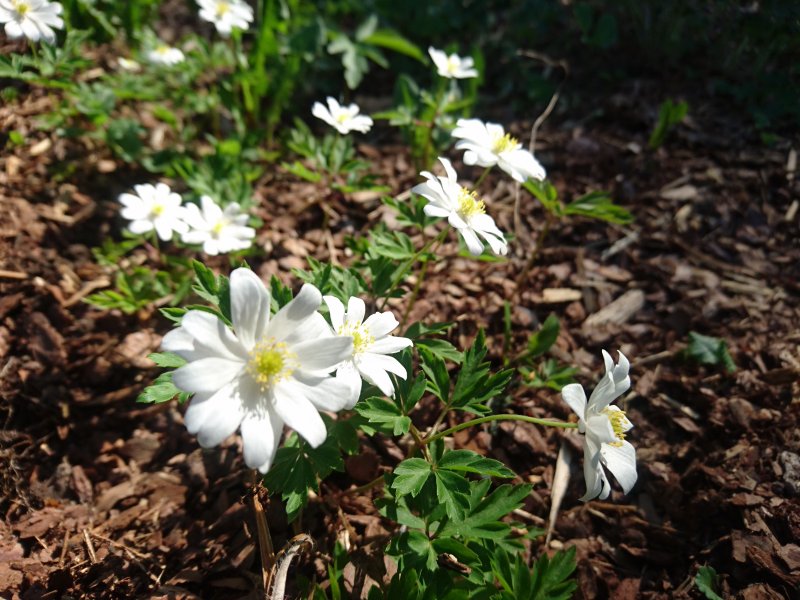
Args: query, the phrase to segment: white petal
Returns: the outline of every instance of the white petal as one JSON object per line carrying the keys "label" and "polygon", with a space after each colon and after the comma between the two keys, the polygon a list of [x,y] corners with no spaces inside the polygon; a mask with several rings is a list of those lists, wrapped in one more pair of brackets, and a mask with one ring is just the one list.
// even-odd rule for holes
{"label": "white petal", "polygon": [[598,444],[605,444],[618,441],[615,433],[610,420],[606,414],[595,414],[590,412],[585,421],[587,438],[593,440]]}
{"label": "white petal", "polygon": [[[243,417],[242,404],[236,382],[231,382],[206,399],[198,403],[196,397],[188,409],[185,419],[188,430],[190,423],[197,434],[198,443],[205,448],[216,446],[236,431],[240,424]],[[198,411],[194,414],[190,414],[194,411]]]}
{"label": "white petal", "polygon": [[635,449],[630,443],[623,441],[621,446],[615,446],[604,444],[600,450],[603,464],[608,468],[620,484],[626,494],[630,492],[637,480],[636,459],[636,454]]}
{"label": "white petal", "polygon": [[337,330],[344,324],[344,317],[345,311],[343,303],[337,298],[333,296],[324,296],[323,299],[328,307],[332,326]]}
{"label": "white petal", "polygon": [[238,268],[231,273],[230,280],[231,314],[233,326],[238,338],[246,350],[251,350],[256,343],[263,337],[270,320],[270,295],[263,283],[255,273],[245,268]]}
{"label": "white petal", "polygon": [[298,325],[311,316],[320,306],[322,299],[321,294],[317,288],[311,284],[305,284],[295,298],[279,310],[274,316],[268,327],[268,334],[280,342],[291,335]]}
{"label": "white petal", "polygon": [[153,227],[152,221],[143,219],[132,221],[128,226],[129,231],[134,234],[139,235],[152,231]]}
{"label": "white petal", "polygon": [[579,499],[585,502],[598,496],[603,492],[604,482],[606,481],[604,472],[600,463],[600,454],[587,444],[587,440],[584,440],[584,463],[583,467],[587,490],[585,495]]}
{"label": "white petal", "polygon": [[233,380],[241,371],[244,367],[244,362],[228,360],[223,358],[204,358],[187,364],[175,370],[172,377],[174,383],[179,389],[189,392],[215,392]]}
{"label": "white petal", "polygon": [[327,431],[321,417],[316,409],[306,397],[291,394],[294,388],[284,386],[282,381],[274,387],[274,406],[277,413],[284,422],[308,442],[312,447],[316,448],[324,442],[327,436]]}
{"label": "white petal", "polygon": [[412,340],[404,337],[387,336],[386,338],[378,339],[368,347],[369,352],[379,354],[393,354],[398,352],[405,348],[413,345]]}
{"label": "white petal", "polygon": [[457,174],[451,163],[448,159],[443,157],[439,157],[438,159],[444,168],[447,175],[447,178],[451,181],[457,181]]}
{"label": "white petal", "polygon": [[348,323],[352,323],[361,325],[364,319],[365,311],[366,309],[364,301],[360,298],[356,297],[352,297],[348,300],[347,311],[347,315],[346,319]]}
{"label": "white petal", "polygon": [[587,402],[585,392],[582,386],[577,383],[573,383],[564,386],[561,391],[562,398],[579,418],[582,422],[584,420]]}
{"label": "white petal", "polygon": [[355,406],[359,399],[362,387],[362,378],[352,361],[348,361],[340,366],[336,372],[336,380],[344,383],[348,390],[349,399],[343,408],[346,409],[351,409]]}
{"label": "white petal", "polygon": [[262,472],[266,472],[270,467],[279,443],[283,424],[282,420],[273,411],[267,411],[266,414],[260,415],[254,413],[248,414],[241,422],[241,432],[245,463],[249,468],[258,469]]}
{"label": "white petal", "polygon": [[393,313],[388,311],[381,313],[375,313],[366,319],[366,320],[363,324],[369,331],[372,336],[377,340],[386,336],[397,327],[399,323]]}
{"label": "white petal", "polygon": [[314,339],[293,345],[290,350],[295,353],[302,369],[310,371],[319,371],[328,372],[334,369],[339,363],[350,358],[353,352],[353,339],[348,336],[337,336],[321,339]]}
{"label": "white petal", "polygon": [[294,389],[294,394],[307,398],[317,409],[332,412],[336,412],[356,404],[352,400],[352,388],[347,382],[328,376],[318,376],[297,371],[293,380],[286,381],[284,385]]}
{"label": "white petal", "polygon": [[394,386],[387,372],[379,369],[368,370],[359,368],[359,372],[364,380],[379,388],[383,394],[390,397],[394,395]]}
{"label": "white petal", "polygon": [[468,228],[459,229],[459,232],[462,236],[470,253],[477,256],[483,252],[483,245],[478,237],[472,229]]}
{"label": "white petal", "polygon": [[451,214],[450,210],[436,205],[431,202],[423,207],[423,210],[426,215],[432,217],[447,217]]}
{"label": "white petal", "polygon": [[592,412],[599,413],[618,397],[616,393],[616,385],[613,378],[613,373],[607,372],[602,378],[591,394],[588,404],[589,408]]}
{"label": "white petal", "polygon": [[389,372],[394,374],[402,379],[406,378],[407,374],[405,369],[401,363],[393,357],[381,354],[377,354],[370,352],[364,352],[358,356],[357,365],[360,370],[371,372],[374,370],[380,370]]}
{"label": "white petal", "polygon": [[181,328],[195,339],[197,343],[206,348],[215,356],[232,360],[247,360],[247,353],[228,327],[217,317],[205,311],[191,310],[185,314],[181,322]]}

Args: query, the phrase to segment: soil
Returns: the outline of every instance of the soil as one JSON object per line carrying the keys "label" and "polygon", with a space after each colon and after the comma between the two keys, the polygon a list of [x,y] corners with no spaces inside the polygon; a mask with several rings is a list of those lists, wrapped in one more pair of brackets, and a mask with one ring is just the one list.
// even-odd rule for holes
{"label": "soil", "polygon": [[[578,380],[591,387],[601,368],[600,349],[621,350],[632,360],[633,388],[622,403],[635,427],[628,436],[638,450],[639,481],[627,497],[617,490],[608,501],[579,502],[585,487],[574,437],[518,424],[458,433],[453,442],[505,461],[535,489],[515,518],[539,526],[548,519],[556,454],[563,441],[572,451],[572,476],[548,547],[536,542],[533,553],[574,545],[578,550],[579,598],[700,598],[693,581],[699,567],[711,564],[721,576],[721,596],[749,599],[800,597],[800,302],[796,149],[784,141],[768,147],[711,98],[693,98],[691,117],[656,151],[646,147],[658,105],[657,96],[636,85],[624,94],[594,101],[603,119],[585,117],[593,111],[551,117],[537,135],[537,154],[565,200],[595,189],[607,190],[636,217],[632,225],[618,226],[581,218],[554,224],[529,274],[516,285],[545,219],[540,205],[523,197],[520,228],[514,225],[515,185],[500,173],[489,177],[490,209],[502,230],[518,232],[508,262],[483,263],[461,257],[451,234],[420,293],[410,320],[455,321],[450,338],[459,348],[469,346],[479,326],[485,327],[494,363],[501,364],[504,301],[510,300],[517,349],[551,312],[561,320],[561,333],[549,356],[580,369]],[[131,316],[94,309],[81,300],[109,283],[111,273],[95,263],[90,250],[122,227],[115,198],[130,186],[150,179],[99,149],[37,130],[33,120],[53,102],[49,96],[27,89],[18,102],[0,108],[0,131],[22,131],[27,142],[0,155],[0,388],[0,591],[6,598],[257,598],[260,568],[238,439],[231,438],[220,448],[203,451],[183,427],[180,405],[136,405],[137,394],[158,372],[147,359],[170,324],[152,309]],[[332,238],[324,233],[319,208],[298,212],[299,201],[322,197],[326,190],[297,181],[273,164],[256,187],[262,257],[250,263],[264,279],[274,274],[298,289],[290,268],[304,266],[306,256],[347,262],[345,239],[392,215],[373,193],[330,199]],[[403,457],[393,441],[364,437],[360,454],[347,460],[347,470],[326,481],[303,515],[303,529],[317,541],[316,550],[301,557],[297,572],[323,583],[335,540],[343,543],[359,567],[346,572],[347,593],[358,597],[367,576],[380,578],[385,565],[376,555],[394,531],[372,506],[380,490],[345,495]],[[405,148],[364,142],[359,148],[396,194],[419,181]],[[690,330],[725,339],[737,367],[734,373],[686,360],[683,353]],[[568,409],[555,391],[515,385],[508,409],[532,415],[568,418]],[[266,507],[276,547],[298,532],[286,522],[280,502],[272,498]],[[421,430],[434,420],[433,399],[427,398],[413,418]],[[526,140],[531,123],[521,122],[511,129]],[[227,272],[224,260],[211,263]]]}

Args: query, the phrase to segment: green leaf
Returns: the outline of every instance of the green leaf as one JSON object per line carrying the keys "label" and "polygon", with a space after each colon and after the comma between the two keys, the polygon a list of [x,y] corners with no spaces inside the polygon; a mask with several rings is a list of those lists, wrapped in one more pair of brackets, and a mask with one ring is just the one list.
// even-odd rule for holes
{"label": "green leaf", "polygon": [[722,365],[728,373],[732,373],[736,371],[736,366],[728,350],[727,344],[724,340],[717,338],[700,334],[696,332],[689,332],[689,344],[685,351],[686,356],[702,364],[713,365]]}
{"label": "green leaf", "polygon": [[411,494],[413,498],[417,496],[428,479],[431,473],[431,464],[420,458],[409,458],[400,463],[394,470],[395,477],[391,487],[396,490],[400,495]]}
{"label": "green leaf", "polygon": [[319,182],[322,178],[322,174],[311,170],[300,162],[296,161],[292,164],[286,163],[282,163],[282,167],[290,173],[310,182],[314,183]]}
{"label": "green leaf", "polygon": [[469,499],[470,485],[468,480],[463,476],[451,471],[436,469],[434,473],[436,484],[436,493],[438,499],[445,507],[447,515],[452,519],[461,520],[469,508]]}
{"label": "green leaf", "polygon": [[408,416],[403,415],[398,405],[386,399],[378,397],[371,397],[357,404],[355,408],[359,415],[367,419],[370,424],[375,425],[377,430],[397,436],[405,434],[410,430],[411,420]]}
{"label": "green leaf", "polygon": [[513,375],[513,370],[504,370],[494,374],[490,374],[490,363],[483,361],[487,351],[485,344],[485,334],[481,328],[472,346],[465,352],[463,363],[453,390],[451,406],[466,411],[482,414],[489,411],[484,404],[490,399],[503,391]]}
{"label": "green leaf", "polygon": [[555,216],[559,217],[563,215],[563,208],[559,199],[557,190],[549,181],[541,181],[530,179],[523,184],[524,188],[540,201],[546,210]]}
{"label": "green leaf", "polygon": [[426,59],[424,54],[420,48],[393,30],[385,29],[381,29],[375,31],[361,40],[365,43],[385,48],[405,55],[424,63]]}
{"label": "green leaf", "polygon": [[183,391],[176,387],[172,381],[172,372],[166,372],[158,376],[153,383],[145,388],[138,396],[136,402],[141,403],[161,403],[169,401],[177,396],[179,402],[183,403],[192,395]]}
{"label": "green leaf", "polygon": [[148,355],[149,359],[156,363],[157,366],[165,368],[177,368],[186,364],[186,360],[176,354],[169,352],[165,352],[161,353],[152,353]]}
{"label": "green leaf", "polygon": [[606,192],[596,191],[587,194],[575,200],[564,207],[564,215],[579,215],[593,218],[616,224],[628,224],[633,221],[633,217],[628,210],[618,205],[614,204],[611,198]]}
{"label": "green leaf", "polygon": [[433,355],[443,360],[449,360],[458,364],[462,362],[464,354],[459,351],[448,341],[439,339],[434,339],[418,338],[415,343],[418,348],[423,347],[427,349]]}
{"label": "green leaf", "polygon": [[560,327],[558,319],[554,314],[550,314],[544,322],[538,331],[530,336],[528,342],[528,352],[531,357],[536,357],[540,356],[549,350],[558,338]]}
{"label": "green leaf", "polygon": [[437,464],[437,468],[455,471],[472,473],[485,476],[508,478],[512,478],[516,475],[502,463],[496,460],[483,457],[470,450],[464,449],[460,450],[447,451]]}
{"label": "green leaf", "polygon": [[530,493],[531,485],[525,485],[514,486],[507,484],[501,485],[488,496],[483,497],[491,483],[488,479],[472,484],[470,499],[470,507],[465,517],[461,520],[447,522],[438,533],[439,537],[458,535],[468,538],[481,538],[496,539],[506,537],[511,529],[508,525],[499,521],[504,517],[521,506],[524,499]]}
{"label": "green leaf", "polygon": [[689,106],[685,101],[675,102],[668,98],[661,104],[657,121],[648,143],[649,147],[653,149],[660,147],[663,143],[669,131],[684,119],[688,113]]}
{"label": "green leaf", "polygon": [[715,569],[710,566],[701,566],[698,570],[695,580],[698,590],[705,595],[708,600],[723,600],[716,591],[719,587],[719,579]]}
{"label": "green leaf", "polygon": [[[534,563],[532,571],[532,588],[530,598],[538,600],[568,600],[577,588],[577,583],[574,578],[570,578],[576,568],[575,556],[577,551],[574,546],[564,551],[559,551],[549,559],[545,553]],[[522,568],[528,569],[519,556],[518,561],[522,564]]]}
{"label": "green leaf", "polygon": [[417,350],[422,361],[421,366],[428,380],[427,386],[430,391],[445,404],[449,404],[450,392],[450,377],[444,361],[440,356],[436,355],[427,348],[423,346],[418,346]]}

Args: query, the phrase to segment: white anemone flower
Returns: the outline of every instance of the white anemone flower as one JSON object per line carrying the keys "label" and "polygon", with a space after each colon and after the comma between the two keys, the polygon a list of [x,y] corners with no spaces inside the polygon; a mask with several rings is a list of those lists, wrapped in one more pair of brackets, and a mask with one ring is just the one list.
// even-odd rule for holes
{"label": "white anemone flower", "polygon": [[448,221],[462,236],[470,252],[474,255],[483,253],[484,245],[479,236],[488,243],[493,253],[504,256],[507,252],[507,244],[502,233],[493,220],[485,211],[485,203],[477,198],[477,192],[471,192],[458,184],[456,172],[447,158],[438,157],[446,172],[446,177],[436,176],[424,170],[421,174],[427,181],[414,187],[411,191],[428,199],[429,203],[424,208],[425,214],[432,217],[446,217]]}
{"label": "white anemone flower", "polygon": [[478,72],[474,67],[474,61],[472,57],[461,57],[456,54],[448,54],[444,51],[429,47],[428,52],[436,67],[438,75],[445,78],[458,79],[473,78],[478,77]]}
{"label": "white anemone flower", "polygon": [[142,67],[137,61],[123,57],[117,58],[117,63],[120,69],[130,72],[137,72],[141,71]]}
{"label": "white anemone flower", "polygon": [[292,301],[270,317],[271,295],[258,276],[248,269],[238,268],[230,275],[230,293],[232,330],[217,317],[207,312],[194,310],[184,314],[180,327],[168,333],[162,341],[162,348],[185,358],[189,362],[172,373],[172,380],[179,389],[195,394],[184,416],[188,432],[196,434],[201,447],[214,447],[240,428],[246,465],[264,473],[271,467],[285,422],[315,448],[325,441],[328,432],[318,411],[339,411],[349,402],[349,391],[346,385],[328,374],[353,353],[353,338],[333,336],[325,319],[317,312],[322,300],[319,289],[307,283]]}
{"label": "white anemone flower", "polygon": [[610,404],[630,388],[629,361],[620,351],[617,365],[604,349],[603,356],[606,372],[587,401],[583,387],[579,384],[570,384],[563,387],[561,396],[579,418],[579,432],[584,433],[584,474],[588,492],[580,499],[585,502],[598,496],[604,500],[610,495],[610,484],[603,467],[607,468],[614,475],[626,494],[631,490],[637,479],[635,448],[625,440],[625,435],[633,426],[621,409]]}
{"label": "white anemone flower", "polygon": [[521,183],[528,179],[543,180],[546,176],[545,170],[529,151],[523,148],[519,141],[506,133],[501,125],[493,123],[485,123],[477,119],[459,119],[452,133],[453,137],[460,139],[454,147],[459,150],[465,150],[464,161],[466,165],[477,165],[483,167],[491,167],[496,165],[517,181]]}
{"label": "white anemone flower", "polygon": [[163,241],[170,241],[174,232],[181,234],[188,232],[188,225],[183,221],[184,209],[181,205],[182,200],[180,195],[171,191],[169,187],[162,182],[156,185],[144,184],[134,186],[135,194],[124,193],[119,196],[119,201],[124,207],[121,212],[122,216],[131,221],[128,228],[133,234],[143,234],[155,230],[159,238]]}
{"label": "white anemone flower", "polygon": [[159,43],[156,47],[149,51],[146,56],[150,63],[159,65],[172,66],[183,62],[185,59],[184,53],[179,49],[168,45],[164,43]]}
{"label": "white anemone flower", "polygon": [[59,2],[50,2],[46,0],[0,0],[0,23],[4,23],[5,32],[8,37],[13,39],[23,37],[35,42],[41,39],[51,44],[55,42],[56,36],[54,29],[62,29],[64,25],[63,19],[59,16],[62,12],[63,8]]}
{"label": "white anemone flower", "polygon": [[241,0],[198,0],[198,4],[200,8],[199,14],[201,18],[212,23],[216,28],[218,33],[225,37],[230,36],[231,32],[234,28],[245,30],[249,29],[249,25],[254,19],[253,8]]}
{"label": "white anemone flower", "polygon": [[368,132],[373,125],[373,121],[369,116],[359,115],[360,109],[356,104],[351,104],[347,106],[340,105],[333,97],[327,97],[326,101],[328,106],[326,108],[321,102],[315,102],[312,108],[312,115],[324,121],[334,128],[341,134],[345,135],[352,131],[357,131],[363,133]]}
{"label": "white anemone flower", "polygon": [[356,297],[349,298],[346,312],[344,305],[338,298],[325,295],[324,299],[329,309],[332,327],[335,333],[340,336],[348,336],[353,338],[353,351],[348,360],[337,368],[336,377],[347,384],[351,391],[351,402],[347,408],[352,408],[359,398],[363,379],[379,388],[387,396],[394,396],[394,387],[388,373],[392,373],[404,380],[407,376],[406,370],[398,360],[389,355],[397,352],[414,344],[411,339],[389,335],[399,324],[392,312],[375,313],[364,320],[366,307],[364,301]]}
{"label": "white anemone flower", "polygon": [[187,204],[185,208],[184,219],[191,229],[186,233],[182,235],[182,242],[190,244],[202,244],[204,253],[210,255],[223,254],[249,248],[256,233],[254,229],[247,226],[248,214],[241,211],[240,205],[236,203],[229,204],[224,210],[209,196],[201,196],[201,207],[195,204]]}

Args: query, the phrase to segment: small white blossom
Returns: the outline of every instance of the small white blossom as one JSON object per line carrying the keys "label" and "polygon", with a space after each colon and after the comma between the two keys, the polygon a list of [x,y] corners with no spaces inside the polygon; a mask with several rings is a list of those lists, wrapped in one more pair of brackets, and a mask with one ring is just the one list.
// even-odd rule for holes
{"label": "small white blossom", "polygon": [[336,335],[353,337],[353,352],[349,359],[337,368],[336,377],[347,384],[351,391],[351,401],[347,408],[352,408],[359,398],[363,379],[376,386],[387,396],[394,396],[394,389],[389,372],[405,380],[407,374],[405,368],[398,360],[388,355],[393,354],[413,344],[411,339],[389,335],[399,324],[392,312],[375,313],[364,320],[366,310],[364,301],[356,297],[349,298],[346,312],[343,304],[338,298],[325,295],[324,299],[330,311],[331,324]]}
{"label": "small white blossom", "polygon": [[201,18],[214,24],[219,34],[225,37],[229,37],[233,28],[245,30],[249,29],[249,25],[254,19],[253,8],[241,0],[197,0],[200,7],[199,14]]}
{"label": "small white blossom", "polygon": [[621,409],[610,404],[630,388],[629,360],[619,351],[619,362],[615,365],[611,356],[603,349],[603,356],[606,372],[592,393],[587,403],[585,391],[580,384],[570,384],[563,387],[561,396],[579,418],[579,432],[584,433],[584,474],[588,491],[580,500],[587,501],[598,496],[604,500],[610,495],[610,484],[603,467],[608,468],[620,484],[627,495],[637,481],[636,454],[634,447],[625,440],[625,435],[633,426]]}
{"label": "small white blossom", "polygon": [[483,167],[497,166],[521,183],[530,178],[539,180],[543,180],[546,175],[545,170],[529,151],[523,148],[518,140],[505,133],[501,125],[493,123],[484,123],[478,119],[458,119],[456,128],[452,132],[453,137],[460,139],[454,147],[459,150],[465,150],[464,163],[468,165],[477,165]]}
{"label": "small white blossom", "polygon": [[126,193],[120,195],[119,200],[124,207],[121,212],[122,217],[131,221],[128,227],[133,234],[142,234],[154,230],[162,241],[170,241],[174,232],[181,234],[188,232],[188,225],[183,221],[184,209],[181,205],[182,200],[180,195],[171,191],[169,187],[162,182],[156,185],[144,184],[134,186],[135,195]]}
{"label": "small white blossom", "polygon": [[340,133],[344,135],[352,131],[358,131],[362,133],[368,132],[373,125],[373,121],[369,116],[359,115],[360,109],[356,104],[351,104],[346,107],[339,104],[333,97],[327,97],[327,109],[321,102],[315,102],[312,108],[312,115],[324,121],[333,127]]}
{"label": "small white blossom", "polygon": [[139,72],[142,67],[137,61],[122,57],[117,58],[117,63],[120,69],[130,72]]}
{"label": "small white blossom", "polygon": [[181,50],[163,43],[159,43],[156,47],[148,52],[146,56],[149,62],[160,65],[171,66],[181,63],[185,60],[185,56]]}
{"label": "small white blossom", "polygon": [[50,2],[46,0],[0,0],[0,23],[4,23],[5,32],[7,36],[13,39],[23,37],[35,42],[41,39],[51,44],[55,42],[56,35],[53,29],[62,29],[64,25],[63,19],[59,16],[63,9],[59,2]]}
{"label": "small white blossom", "polygon": [[201,203],[202,209],[195,204],[188,203],[185,207],[184,219],[191,229],[182,235],[182,242],[190,244],[202,244],[204,253],[211,255],[223,254],[249,248],[256,233],[253,228],[246,226],[248,215],[242,212],[238,203],[229,204],[224,210],[208,196],[201,196]]}
{"label": "small white blossom", "polygon": [[420,174],[428,180],[414,187],[411,191],[428,199],[429,203],[424,208],[425,214],[432,217],[446,217],[451,226],[457,229],[463,238],[470,252],[474,255],[480,255],[485,247],[478,236],[482,237],[489,245],[493,253],[504,256],[507,252],[507,244],[502,233],[497,227],[493,219],[485,211],[485,203],[478,199],[477,195],[458,184],[456,172],[447,158],[438,157],[446,172],[446,177],[436,176],[426,170]]}
{"label": "small white blossom", "polygon": [[307,283],[294,299],[272,316],[270,312],[271,296],[261,280],[250,270],[242,268],[233,271],[230,278],[230,293],[232,330],[217,317],[204,311],[193,310],[184,314],[180,327],[169,332],[163,339],[162,348],[183,357],[189,362],[172,373],[172,380],[179,389],[195,394],[184,416],[188,432],[196,434],[201,447],[214,447],[240,428],[246,466],[265,472],[271,467],[285,422],[315,448],[325,441],[328,432],[318,411],[340,411],[349,401],[349,390],[344,383],[328,375],[337,365],[352,356],[353,338],[333,336],[325,319],[317,312],[322,300],[319,289]]}
{"label": "small white blossom", "polygon": [[478,77],[478,72],[474,67],[474,61],[472,57],[461,57],[456,54],[449,55],[445,52],[429,46],[428,52],[436,67],[438,75],[445,78],[452,78],[461,79]]}

